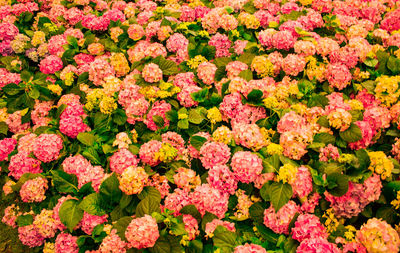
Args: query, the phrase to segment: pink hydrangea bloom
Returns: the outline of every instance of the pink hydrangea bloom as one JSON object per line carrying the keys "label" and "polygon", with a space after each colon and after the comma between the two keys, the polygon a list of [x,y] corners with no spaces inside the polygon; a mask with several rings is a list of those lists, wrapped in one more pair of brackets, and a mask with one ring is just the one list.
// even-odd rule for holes
{"label": "pink hydrangea bloom", "polygon": [[358,126],[361,130],[362,134],[362,139],[359,140],[355,142],[351,143],[348,144],[351,149],[359,150],[357,149],[359,149],[368,147],[371,143],[372,145],[372,139],[375,133],[374,134],[374,130],[368,122],[364,121],[357,121],[353,123]]}
{"label": "pink hydrangea bloom", "polygon": [[328,202],[330,202],[332,208],[337,216],[342,217],[350,218],[357,215],[362,212],[366,205],[374,201],[378,200],[381,192],[382,186],[379,174],[374,174],[366,180],[365,180],[363,184],[359,184],[351,182],[349,182],[349,188],[347,193],[342,196],[338,197],[325,192],[325,197]]}
{"label": "pink hydrangea bloom", "polygon": [[235,174],[230,170],[228,166],[224,165],[216,165],[218,166],[213,166],[208,172],[208,174],[207,181],[210,186],[224,193],[229,193],[230,195],[234,194],[237,188],[237,184],[238,182],[236,178],[235,179]]}
{"label": "pink hydrangea bloom", "polygon": [[267,253],[266,248],[265,250],[262,246],[254,244],[250,244],[246,243],[245,245],[240,245],[236,247],[235,248],[234,253]]}
{"label": "pink hydrangea bloom", "polygon": [[148,141],[150,142],[145,143],[140,147],[139,154],[140,159],[143,163],[148,164],[151,166],[155,166],[159,164],[161,162],[155,158],[156,151],[157,153],[163,144],[159,141],[155,140]]}
{"label": "pink hydrangea bloom", "polygon": [[191,86],[184,86],[181,90],[177,95],[177,98],[181,105],[185,107],[190,107],[199,105],[198,104],[198,102],[194,101],[190,94],[200,91],[201,89],[200,87],[193,85],[189,85]]}
{"label": "pink hydrangea bloom", "polygon": [[33,225],[29,225],[27,226],[23,226],[18,228],[18,235],[19,239],[22,243],[23,244],[31,248],[37,247],[42,245],[44,242],[44,237],[40,235],[37,228]]}
{"label": "pink hydrangea bloom", "polygon": [[302,241],[306,239],[315,238],[320,238],[327,239],[328,235],[325,228],[321,223],[318,217],[314,215],[310,214],[303,214],[299,215],[292,230],[292,238],[301,242]]}
{"label": "pink hydrangea bloom", "polygon": [[16,154],[11,157],[9,165],[9,175],[14,177],[14,178],[18,180],[23,174],[28,173],[41,173],[42,171],[41,167],[40,166],[40,161],[30,157],[28,157],[28,153],[23,151]]}
{"label": "pink hydrangea bloom", "polygon": [[214,76],[217,69],[216,65],[212,63],[208,62],[204,62],[200,64],[197,69],[197,75],[200,80],[207,85],[210,85],[214,83]]}
{"label": "pink hydrangea bloom", "polygon": [[312,183],[312,179],[311,174],[308,168],[304,166],[300,166],[297,170],[297,171],[294,182],[291,185],[293,189],[293,194],[297,196],[301,199],[307,197],[313,189]]}
{"label": "pink hydrangea bloom", "polygon": [[16,140],[12,138],[5,138],[2,140],[0,140],[0,161],[7,161],[8,159],[8,155],[14,150],[17,143],[17,140]]}
{"label": "pink hydrangea bloom", "polygon": [[385,252],[392,253],[399,252],[400,243],[400,239],[398,234],[394,228],[390,226],[387,222],[380,219],[375,218],[371,218],[363,225],[361,227],[359,231],[357,231],[356,240],[365,246],[367,252]]}
{"label": "pink hydrangea bloom", "polygon": [[184,214],[183,217],[183,221],[185,225],[185,229],[188,234],[188,240],[194,240],[200,233],[200,231],[198,229],[198,223],[196,219],[190,215],[186,214]]}
{"label": "pink hydrangea bloom", "polygon": [[137,167],[138,163],[139,163],[139,159],[128,150],[126,149],[121,149],[116,152],[110,157],[110,169],[114,172],[121,174],[127,168],[131,166]]}
{"label": "pink hydrangea bloom", "polygon": [[328,253],[339,253],[341,252],[339,248],[334,244],[329,242],[325,239],[317,237],[318,238],[313,238],[305,240],[302,241],[296,251],[296,252],[301,253],[317,253],[321,252]]}
{"label": "pink hydrangea bloom", "polygon": [[281,233],[288,235],[289,233],[289,225],[291,221],[297,212],[299,212],[299,207],[294,201],[290,200],[290,201],[278,210],[278,212],[275,212],[275,209],[271,206],[267,209],[264,212],[264,225],[266,226],[276,233],[283,234]]}
{"label": "pink hydrangea bloom", "polygon": [[42,177],[36,177],[36,178],[26,181],[22,186],[20,192],[21,200],[24,202],[32,203],[33,202],[40,202],[44,200],[46,198],[45,193],[48,188],[48,184],[47,179],[46,179]]}
{"label": "pink hydrangea bloom", "polygon": [[219,226],[223,226],[224,227],[229,231],[234,232],[236,231],[235,224],[231,222],[225,221],[223,221],[219,219],[215,219],[205,225],[205,230],[206,236],[210,236],[214,233],[215,229]]}
{"label": "pink hydrangea bloom", "polygon": [[109,235],[106,236],[103,240],[99,248],[99,252],[102,253],[125,253],[126,251],[126,243],[117,235],[117,231],[116,229],[112,229]]}
{"label": "pink hydrangea bloom", "polygon": [[40,71],[45,74],[53,74],[58,71],[62,69],[63,65],[62,59],[54,55],[51,55],[47,57],[40,62]]}
{"label": "pink hydrangea bloom", "polygon": [[207,169],[209,169],[217,165],[224,165],[229,161],[231,153],[229,148],[226,144],[217,142],[213,142],[211,141],[209,142],[205,142],[200,149],[200,159],[203,166]]}
{"label": "pink hydrangea bloom", "polygon": [[239,151],[234,154],[232,158],[231,165],[232,169],[237,180],[244,183],[250,183],[255,181],[258,176],[262,173],[263,167],[262,163],[262,159],[255,154],[248,151]]}
{"label": "pink hydrangea bloom", "polygon": [[78,253],[79,251],[79,249],[77,243],[78,237],[71,235],[72,234],[61,232],[57,237],[55,241],[55,253]]}
{"label": "pink hydrangea bloom", "polygon": [[35,139],[33,145],[33,154],[34,154],[36,158],[43,162],[50,162],[55,160],[58,158],[60,151],[63,147],[63,142],[60,136],[59,136],[55,134],[42,134],[36,138]]}
{"label": "pink hydrangea bloom", "polygon": [[155,243],[159,237],[159,232],[156,220],[152,217],[146,214],[146,215],[140,218],[136,218],[132,220],[125,231],[125,235],[128,242],[128,247],[133,248],[141,249],[146,248],[153,247]]}
{"label": "pink hydrangea bloom", "polygon": [[225,215],[225,214],[228,209],[228,204],[229,194],[222,194],[221,192],[207,184],[202,184],[204,185],[197,186],[194,191],[189,195],[190,199],[190,203],[195,205],[199,212],[204,215],[206,211],[215,214],[218,218],[222,219]]}
{"label": "pink hydrangea bloom", "polygon": [[101,216],[92,215],[86,212],[85,211],[82,219],[80,222],[80,226],[81,228],[86,234],[91,235],[94,228],[95,227],[100,224],[107,222],[108,214]]}
{"label": "pink hydrangea bloom", "polygon": [[151,83],[159,82],[162,78],[163,74],[162,71],[157,64],[152,63],[148,63],[150,64],[145,65],[142,72],[142,75],[145,81]]}
{"label": "pink hydrangea bloom", "polygon": [[156,101],[153,105],[149,112],[148,112],[146,120],[144,122],[149,129],[153,131],[155,131],[159,128],[154,121],[153,117],[155,116],[159,116],[163,118],[164,122],[164,124],[161,128],[169,126],[169,121],[166,117],[166,112],[170,111],[171,109],[171,105],[163,100],[161,101]]}

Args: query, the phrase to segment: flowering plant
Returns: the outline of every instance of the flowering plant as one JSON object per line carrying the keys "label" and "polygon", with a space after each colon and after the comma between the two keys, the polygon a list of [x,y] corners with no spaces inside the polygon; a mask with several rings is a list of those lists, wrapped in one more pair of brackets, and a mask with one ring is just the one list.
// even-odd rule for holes
{"label": "flowering plant", "polygon": [[[197,252],[399,252],[400,164],[400,2],[393,0],[213,0],[138,0],[133,2],[120,0],[12,0],[0,2],[0,184],[2,188],[0,211],[2,222],[19,233],[10,246],[0,235],[0,247],[10,247],[13,253],[25,250],[62,253]],[[25,248],[16,249],[17,239]]]}

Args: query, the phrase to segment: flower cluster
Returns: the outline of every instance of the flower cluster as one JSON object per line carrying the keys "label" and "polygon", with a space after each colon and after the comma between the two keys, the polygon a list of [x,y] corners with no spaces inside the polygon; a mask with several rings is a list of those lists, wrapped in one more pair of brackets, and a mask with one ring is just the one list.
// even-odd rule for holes
{"label": "flower cluster", "polygon": [[179,252],[399,252],[400,161],[400,1],[394,0],[189,0],[111,0],[22,0],[4,1],[0,3],[0,156],[1,222],[17,232],[5,235],[7,228],[0,231],[0,249],[16,252],[70,252],[74,253]]}

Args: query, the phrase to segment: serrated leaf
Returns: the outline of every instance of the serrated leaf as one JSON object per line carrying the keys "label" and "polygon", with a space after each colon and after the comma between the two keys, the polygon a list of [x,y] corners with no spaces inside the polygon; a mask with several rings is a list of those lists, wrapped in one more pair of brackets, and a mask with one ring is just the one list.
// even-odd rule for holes
{"label": "serrated leaf", "polygon": [[154,212],[160,212],[160,200],[154,197],[148,196],[147,197],[140,201],[136,209],[136,216],[138,217],[142,217],[146,214],[150,215]]}
{"label": "serrated leaf", "polygon": [[352,143],[362,139],[362,133],[360,128],[356,125],[352,123],[347,130],[340,132],[339,133],[340,137],[345,141],[348,143]]}
{"label": "serrated leaf", "polygon": [[113,228],[117,230],[117,233],[120,238],[126,241],[125,232],[128,226],[133,219],[133,218],[129,216],[127,216],[120,218],[113,226]]}
{"label": "serrated leaf", "polygon": [[62,223],[68,228],[71,233],[76,226],[81,220],[83,216],[84,211],[78,206],[79,204],[78,200],[74,199],[69,199],[64,202],[61,206],[59,212],[59,216]]}
{"label": "serrated leaf", "polygon": [[202,218],[200,213],[195,206],[196,205],[188,205],[181,208],[180,213],[184,214],[188,214],[190,215],[198,221],[198,223],[200,223]]}
{"label": "serrated leaf", "polygon": [[51,171],[54,187],[61,193],[75,193],[75,195],[78,191],[78,181],[76,176],[72,174],[69,174],[61,170],[53,170]]}
{"label": "serrated leaf", "polygon": [[237,236],[234,232],[228,231],[225,227],[221,226],[217,226],[217,227],[214,232],[213,240],[214,246],[215,246],[221,250],[221,252],[232,252],[238,243],[237,238]]}
{"label": "serrated leaf", "polygon": [[0,134],[2,134],[7,135],[8,131],[8,125],[4,122],[0,122]]}
{"label": "serrated leaf", "polygon": [[251,70],[247,69],[248,70],[244,70],[240,72],[239,77],[240,77],[246,80],[247,81],[249,81],[253,79],[253,72]]}
{"label": "serrated leaf", "polygon": [[328,133],[319,133],[314,136],[314,140],[313,141],[315,142],[329,144],[334,144],[335,142],[335,137],[332,135]]}
{"label": "serrated leaf", "polygon": [[79,208],[92,215],[94,215],[101,216],[106,214],[106,212],[105,210],[101,208],[101,203],[100,205],[101,200],[98,193],[93,193],[91,194],[90,194],[83,199],[79,205]]}
{"label": "serrated leaf", "polygon": [[196,109],[191,109],[190,111],[189,109],[189,113],[188,120],[189,122],[195,124],[200,124],[203,120],[204,118],[200,115]]}
{"label": "serrated leaf", "polygon": [[122,196],[122,192],[119,187],[119,181],[115,173],[113,173],[113,174],[103,181],[100,187],[99,191],[100,199],[102,202],[102,206],[113,209],[115,205],[117,205],[120,201]]}
{"label": "serrated leaf", "polygon": [[206,138],[199,136],[193,136],[191,137],[190,138],[190,143],[193,147],[199,151],[202,146],[207,140]]}
{"label": "serrated leaf", "polygon": [[85,132],[82,132],[77,135],[77,139],[83,144],[87,146],[93,146],[96,140],[96,138],[93,134]]}
{"label": "serrated leaf", "polygon": [[20,227],[27,226],[32,224],[33,222],[33,216],[29,214],[25,215],[21,215],[17,217],[16,222],[19,228]]}
{"label": "serrated leaf", "polygon": [[[349,182],[347,176],[339,173],[333,173],[327,176],[328,186],[328,192],[333,195],[338,197],[342,196],[347,193],[349,185]],[[331,187],[330,189],[330,185],[334,185],[334,187]]]}
{"label": "serrated leaf", "polygon": [[157,115],[153,115],[152,118],[157,127],[162,128],[164,126],[165,122],[163,118],[161,116]]}
{"label": "serrated leaf", "polygon": [[289,184],[280,182],[272,182],[269,187],[269,197],[272,204],[276,212],[289,201],[293,194],[292,188]]}

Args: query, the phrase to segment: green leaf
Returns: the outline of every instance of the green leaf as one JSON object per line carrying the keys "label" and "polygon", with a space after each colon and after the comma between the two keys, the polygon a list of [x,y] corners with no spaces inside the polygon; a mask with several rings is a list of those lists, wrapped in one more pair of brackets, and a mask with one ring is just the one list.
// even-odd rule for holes
{"label": "green leaf", "polygon": [[78,191],[78,181],[76,175],[70,174],[67,173],[61,170],[52,170],[51,173],[52,175],[53,183],[58,192],[63,193],[75,193],[75,195]]}
{"label": "green leaf", "polygon": [[316,106],[324,108],[329,103],[329,99],[323,95],[313,94],[312,94],[310,99],[308,101],[307,105],[308,107],[312,107]]}
{"label": "green leaf", "polygon": [[254,104],[262,103],[263,92],[262,91],[257,89],[254,89],[248,94],[247,99],[248,101],[253,103]]}
{"label": "green leaf", "polygon": [[338,197],[342,196],[347,193],[348,189],[349,183],[347,176],[339,173],[333,173],[327,176],[328,186],[328,192],[333,195]]}
{"label": "green leaf", "polygon": [[160,69],[163,71],[163,75],[173,75],[179,72],[179,70],[178,65],[174,62],[170,60],[167,60],[163,58],[161,58],[159,64]]}
{"label": "green leaf", "polygon": [[8,131],[8,126],[5,122],[1,121],[3,122],[0,122],[0,134],[2,134],[7,135]]}
{"label": "green leaf", "polygon": [[396,58],[398,57],[390,56],[388,59],[387,64],[387,68],[391,71],[396,75],[400,73],[400,59]]}
{"label": "green leaf", "polygon": [[124,110],[123,110],[119,108],[116,110],[115,111],[113,115],[113,122],[120,126],[125,124],[127,120],[127,116]]}
{"label": "green leaf", "polygon": [[76,226],[81,220],[83,216],[84,211],[80,208],[79,209],[79,204],[78,200],[74,199],[69,199],[64,202],[61,206],[59,212],[59,216],[62,223],[68,228],[71,233]]}
{"label": "green leaf", "polygon": [[374,93],[375,88],[376,84],[376,82],[372,80],[368,80],[366,81],[361,83],[361,86],[366,89],[368,89],[366,90],[370,93]]}
{"label": "green leaf", "polygon": [[191,123],[196,124],[200,124],[203,120],[204,118],[200,115],[196,109],[191,109],[190,111],[189,109],[189,114],[188,121]]}
{"label": "green leaf", "polygon": [[348,111],[352,116],[352,122],[361,121],[363,120],[363,114],[361,110],[350,110]]}
{"label": "green leaf", "polygon": [[99,155],[96,150],[92,147],[90,146],[81,154],[92,162],[96,164],[101,164],[101,160]]}
{"label": "green leaf", "polygon": [[206,138],[199,136],[193,136],[191,137],[190,138],[190,143],[193,147],[199,151],[202,146],[207,140]]}
{"label": "green leaf", "polygon": [[250,66],[252,62],[256,55],[251,53],[246,52],[244,53],[237,58],[237,60],[242,62],[245,63]]}
{"label": "green leaf", "polygon": [[188,214],[195,218],[198,222],[199,223],[201,222],[201,218],[202,218],[200,213],[194,205],[186,205],[188,206],[184,206],[180,211],[180,213],[184,214]]}
{"label": "green leaf", "polygon": [[48,23],[52,23],[50,19],[47,17],[40,17],[38,22],[38,26],[43,26],[43,24]]}
{"label": "green leaf", "polygon": [[388,74],[388,69],[386,67],[387,61],[388,63],[388,59],[390,55],[390,54],[384,51],[380,50],[376,52],[376,55],[379,62],[379,65],[377,71],[381,74]]}
{"label": "green leaf", "polygon": [[243,7],[243,8],[247,13],[254,14],[258,9],[254,6],[253,1],[248,1]]}
{"label": "green leaf", "polygon": [[253,79],[253,72],[251,70],[247,69],[248,70],[244,70],[240,72],[239,77],[240,77],[246,80],[247,81],[249,81]]}
{"label": "green leaf", "polygon": [[260,190],[260,196],[266,201],[270,201],[269,190],[270,192],[270,184],[268,181],[267,183],[263,184],[262,188]]}
{"label": "green leaf", "polygon": [[40,95],[40,92],[35,88],[33,88],[33,89],[29,91],[28,95],[32,98],[34,99],[38,99]]}
{"label": "green leaf", "polygon": [[7,85],[2,88],[2,89],[7,95],[11,95],[11,96],[15,95],[19,93],[24,89],[22,88],[16,84],[12,83],[11,83]]}
{"label": "green leaf", "polygon": [[163,118],[161,116],[157,115],[153,115],[152,118],[157,127],[162,128],[164,126],[165,122]]}
{"label": "green leaf", "polygon": [[334,144],[335,142],[335,137],[332,135],[328,133],[319,133],[314,136],[314,140],[312,141],[316,142],[328,144]]}
{"label": "green leaf", "polygon": [[269,242],[273,243],[271,244],[276,244],[278,240],[279,235],[278,235],[272,231],[272,230],[268,228],[263,224],[261,225],[256,225],[256,227],[259,233],[261,234],[262,238]]}
{"label": "green leaf", "polygon": [[155,188],[150,186],[146,186],[142,191],[141,193],[137,195],[140,200],[141,200],[149,196],[150,197],[157,200],[161,201],[161,195],[159,191]]}
{"label": "green leaf", "polygon": [[394,224],[398,218],[397,219],[398,215],[396,211],[395,211],[393,207],[389,206],[383,206],[379,208],[376,213],[376,217],[379,219],[380,218],[384,220],[388,223],[390,224]]}
{"label": "green leaf", "polygon": [[366,59],[364,62],[364,64],[368,66],[369,67],[375,68],[378,63],[378,60],[374,58],[372,59]]}
{"label": "green leaf", "polygon": [[78,42],[76,38],[72,36],[67,36],[67,40],[68,44],[72,45],[74,48],[78,48]]}
{"label": "green leaf", "polygon": [[77,139],[83,144],[87,146],[93,146],[96,140],[96,136],[90,133],[84,132],[82,132],[77,135]]}
{"label": "green leaf", "polygon": [[237,235],[233,232],[229,231],[224,227],[223,226],[219,226],[215,229],[213,239],[214,246],[215,246],[221,250],[221,252],[233,252],[234,249],[238,243],[237,239]]}
{"label": "green leaf", "polygon": [[293,194],[292,188],[289,184],[280,182],[272,182],[269,187],[269,196],[272,204],[276,212],[284,205],[289,201]]}
{"label": "green leaf", "polygon": [[154,212],[160,212],[160,200],[156,198],[151,196],[147,196],[147,197],[140,201],[136,209],[136,216],[138,217],[142,217],[146,214],[150,215]]}
{"label": "green leaf", "polygon": [[127,216],[120,218],[113,226],[113,228],[117,230],[117,233],[120,238],[126,241],[125,232],[128,226],[133,219],[133,218],[129,216]]}
{"label": "green leaf", "polygon": [[179,120],[177,126],[179,127],[177,128],[184,129],[188,129],[189,127],[189,120],[187,119],[183,119]]}
{"label": "green leaf", "polygon": [[251,218],[252,219],[256,222],[260,224],[264,223],[263,222],[264,217],[265,205],[262,204],[264,203],[258,202],[257,202],[252,205],[251,205],[249,209],[249,213]]}
{"label": "green leaf", "polygon": [[209,213],[207,210],[202,219],[201,226],[202,230],[206,230],[205,229],[206,224],[213,221],[214,219],[218,219],[218,218],[215,214]]}
{"label": "green leaf", "polygon": [[359,168],[360,170],[364,170],[368,168],[370,164],[370,159],[368,153],[365,149],[360,149],[356,151],[355,154],[358,159],[359,163]]}
{"label": "green leaf", "polygon": [[174,236],[166,235],[168,236],[160,236],[153,247],[148,250],[152,253],[168,253],[183,252],[183,250],[179,242],[179,238],[178,238]]}
{"label": "green leaf", "polygon": [[216,58],[213,63],[219,68],[220,67],[226,66],[226,65],[232,61],[233,60],[229,57],[218,57],[220,58]]}
{"label": "green leaf", "polygon": [[362,134],[361,130],[358,126],[353,123],[352,122],[348,129],[344,131],[339,133],[340,137],[348,143],[352,143],[362,139]]}
{"label": "green leaf", "polygon": [[30,71],[24,70],[23,70],[20,75],[21,80],[24,82],[29,82],[32,76],[33,76],[32,73],[28,72]]}
{"label": "green leaf", "polygon": [[191,96],[194,101],[199,102],[200,102],[200,103],[205,101],[208,95],[209,91],[209,89],[207,88],[203,88],[203,89],[197,92],[191,93]]}
{"label": "green leaf", "polygon": [[101,208],[101,203],[100,205],[101,200],[98,193],[93,193],[91,194],[90,194],[83,199],[79,205],[79,208],[92,215],[94,215],[101,216],[106,214],[105,210]]}
{"label": "green leaf", "polygon": [[19,227],[27,226],[32,224],[33,222],[33,216],[29,214],[25,215],[21,215],[17,217],[16,222]]}
{"label": "green leaf", "polygon": [[122,196],[122,192],[119,187],[119,181],[115,173],[113,173],[113,174],[103,181],[100,187],[99,192],[100,196],[100,200],[106,203],[101,203],[106,206],[111,206],[113,207],[120,202]]}

